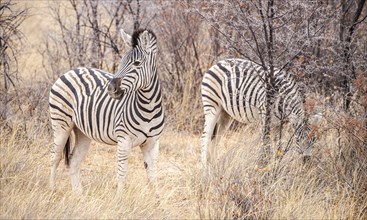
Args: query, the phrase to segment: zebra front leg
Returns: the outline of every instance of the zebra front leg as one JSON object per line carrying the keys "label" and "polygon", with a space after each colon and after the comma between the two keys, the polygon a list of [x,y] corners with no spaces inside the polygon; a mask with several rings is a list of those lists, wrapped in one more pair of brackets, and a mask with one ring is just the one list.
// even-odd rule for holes
{"label": "zebra front leg", "polygon": [[268,166],[271,158],[270,133],[270,115],[263,115],[263,117],[261,123],[262,146],[261,152],[260,152],[257,163],[256,167],[262,169],[263,169]]}
{"label": "zebra front leg", "polygon": [[119,138],[118,142],[117,157],[117,166],[118,164],[117,172],[117,176],[118,186],[117,184],[118,190],[117,188],[118,194],[119,194],[123,192],[125,181],[127,176],[128,168],[128,159],[130,155],[132,146],[132,141],[129,139],[123,138]]}
{"label": "zebra front leg", "polygon": [[147,175],[150,183],[150,185],[151,183],[156,190],[157,184],[157,176],[156,165],[158,157],[159,151],[159,140],[149,140],[141,146],[141,148],[144,158],[144,166],[147,172]]}
{"label": "zebra front leg", "polygon": [[273,143],[275,143],[276,151],[276,153],[275,158],[281,160],[284,155],[285,154],[287,150],[283,145],[283,134],[284,124],[284,120],[280,119],[280,120],[279,124],[274,126],[273,139]]}
{"label": "zebra front leg", "polygon": [[75,134],[75,144],[70,161],[70,171],[69,169],[70,174],[72,189],[73,191],[78,193],[81,194],[82,192],[82,186],[80,180],[80,164],[84,159],[89,149],[91,141],[88,137],[83,134],[80,130],[75,128],[74,130]]}

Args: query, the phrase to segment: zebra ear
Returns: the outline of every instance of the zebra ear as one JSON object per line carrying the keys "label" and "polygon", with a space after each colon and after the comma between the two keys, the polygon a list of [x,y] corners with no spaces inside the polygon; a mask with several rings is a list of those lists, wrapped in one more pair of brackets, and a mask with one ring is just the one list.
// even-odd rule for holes
{"label": "zebra ear", "polygon": [[125,43],[125,45],[129,47],[130,49],[132,46],[132,38],[129,34],[125,33],[126,32],[122,29],[120,29],[120,33]]}
{"label": "zebra ear", "polygon": [[140,34],[139,39],[140,37],[140,44],[141,48],[145,50],[146,52],[150,52],[151,50],[152,43],[152,39],[151,39],[152,37],[150,33],[148,32],[150,31],[145,30],[144,32]]}

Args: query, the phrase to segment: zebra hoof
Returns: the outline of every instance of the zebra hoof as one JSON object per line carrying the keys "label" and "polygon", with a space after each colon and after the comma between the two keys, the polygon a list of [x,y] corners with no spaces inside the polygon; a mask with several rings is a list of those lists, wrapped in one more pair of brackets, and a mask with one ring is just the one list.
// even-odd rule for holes
{"label": "zebra hoof", "polygon": [[310,163],[311,159],[311,156],[310,155],[307,155],[303,156],[303,164],[307,164]]}

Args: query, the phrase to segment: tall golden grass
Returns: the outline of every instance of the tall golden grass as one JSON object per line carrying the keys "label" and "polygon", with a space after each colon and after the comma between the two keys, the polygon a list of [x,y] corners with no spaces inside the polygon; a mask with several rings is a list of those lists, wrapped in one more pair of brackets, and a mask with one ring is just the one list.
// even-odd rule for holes
{"label": "tall golden grass", "polygon": [[255,162],[260,152],[259,134],[251,127],[241,127],[234,131],[229,131],[217,146],[219,156],[210,164],[210,174],[202,174],[200,168],[200,148],[199,135],[194,135],[188,131],[177,130],[169,124],[161,139],[157,194],[148,183],[143,164],[142,156],[138,148],[134,149],[129,162],[130,166],[126,188],[122,196],[116,196],[116,147],[93,143],[86,160],[82,163],[81,170],[84,191],[82,195],[74,195],[71,189],[67,167],[61,163],[58,170],[57,189],[53,193],[48,187],[50,160],[49,149],[52,143],[51,133],[47,119],[40,121],[30,119],[26,130],[22,124],[13,124],[12,129],[0,126],[1,180],[0,219],[68,219],[72,218],[93,219],[110,219],[123,218],[146,219],[196,219],[200,218],[221,219],[225,218],[238,219],[250,218],[325,219],[367,219],[367,201],[366,192],[367,186],[366,163],[361,154],[355,154],[358,143],[346,139],[343,133],[335,129],[330,129],[326,123],[320,125],[318,142],[316,144],[313,157],[309,164],[303,164],[300,155],[293,150],[289,151],[280,162],[274,163],[269,170],[255,170]]}
{"label": "tall golden grass", "polygon": [[195,175],[196,157],[190,155],[197,154],[196,146],[197,142],[189,143],[182,140],[187,139],[187,135],[176,135],[172,137],[167,134],[162,138],[160,163],[158,197],[148,183],[143,164],[142,156],[139,149],[134,149],[131,157],[129,175],[123,197],[116,197],[116,175],[115,168],[117,163],[115,157],[116,151],[115,147],[93,144],[87,158],[82,165],[82,180],[85,190],[82,196],[73,195],[70,186],[68,171],[61,162],[58,170],[57,189],[54,193],[48,189],[48,182],[50,159],[49,151],[52,141],[46,121],[43,125],[33,125],[36,127],[41,126],[42,128],[39,132],[28,135],[26,131],[22,130],[22,126],[15,126],[12,130],[1,128],[0,146],[1,155],[1,195],[0,218],[5,219],[35,218],[39,219],[102,218],[132,218],[136,219],[149,218],[197,218],[195,207],[196,203],[193,194],[196,187],[192,187],[191,182]]}

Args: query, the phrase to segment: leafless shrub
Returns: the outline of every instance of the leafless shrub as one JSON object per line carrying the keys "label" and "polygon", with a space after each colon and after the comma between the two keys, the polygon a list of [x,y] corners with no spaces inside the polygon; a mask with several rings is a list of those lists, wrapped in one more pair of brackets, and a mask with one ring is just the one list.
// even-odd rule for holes
{"label": "leafless shrub", "polygon": [[[0,111],[0,123],[6,122],[8,118],[11,114],[15,114],[20,107],[17,98],[17,93],[18,89],[16,84],[18,80],[18,72],[19,74],[17,56],[22,42],[21,40],[23,36],[19,28],[19,27],[27,17],[27,9],[16,9],[16,3],[9,0],[0,1],[0,69],[1,67],[0,75],[3,80],[0,81],[0,100],[1,104]],[[18,105],[17,109],[14,105]]]}
{"label": "leafless shrub", "polygon": [[190,12],[185,5],[176,2],[162,1],[156,1],[160,10],[156,13],[159,14],[152,25],[156,31],[161,36],[159,44],[161,51],[159,59],[159,70],[162,76],[164,85],[163,89],[166,103],[168,121],[175,121],[175,127],[180,130],[187,129],[197,132],[201,131],[202,122],[201,111],[202,113],[201,100],[201,92],[200,88],[202,75],[216,60],[215,51],[212,50],[213,41],[207,31],[207,26],[197,14]]}
{"label": "leafless shrub", "polygon": [[131,8],[132,1],[112,1],[104,2],[87,0],[81,1],[70,0],[65,2],[56,2],[50,3],[50,9],[52,14],[55,29],[54,32],[46,33],[44,47],[39,50],[43,57],[43,66],[48,74],[53,79],[67,70],[82,66],[104,69],[106,71],[115,72],[119,64],[120,54],[121,50],[120,46],[122,45],[119,32],[125,21],[125,15],[133,12]]}

